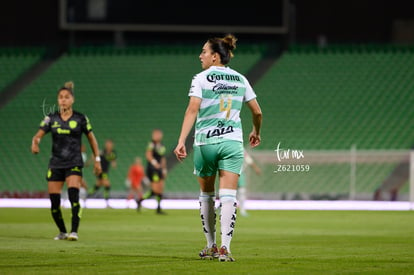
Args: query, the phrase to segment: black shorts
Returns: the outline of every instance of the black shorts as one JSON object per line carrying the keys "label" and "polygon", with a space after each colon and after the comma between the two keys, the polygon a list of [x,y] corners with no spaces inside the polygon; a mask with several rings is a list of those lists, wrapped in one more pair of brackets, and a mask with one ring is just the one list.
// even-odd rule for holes
{"label": "black shorts", "polygon": [[75,166],[77,167],[67,168],[49,168],[47,173],[46,180],[49,181],[65,181],[67,177],[71,176],[72,175],[77,175],[82,177],[82,167],[81,167]]}
{"label": "black shorts", "polygon": [[162,169],[157,169],[149,167],[148,167],[146,172],[147,176],[150,180],[152,182],[157,182],[165,178],[162,172]]}

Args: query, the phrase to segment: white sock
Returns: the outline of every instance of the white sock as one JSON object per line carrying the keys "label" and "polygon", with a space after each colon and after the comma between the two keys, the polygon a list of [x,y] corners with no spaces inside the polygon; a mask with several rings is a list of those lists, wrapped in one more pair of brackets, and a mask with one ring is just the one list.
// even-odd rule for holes
{"label": "white sock", "polygon": [[246,188],[244,187],[240,187],[237,192],[239,207],[241,214],[246,213],[245,207],[246,195]]}
{"label": "white sock", "polygon": [[215,225],[216,221],[215,206],[215,192],[200,192],[199,200],[200,204],[200,215],[202,223],[203,229],[206,239],[207,243],[207,247],[211,248],[216,242],[216,234]]}
{"label": "white sock", "polygon": [[221,207],[220,224],[221,222],[221,239],[222,245],[220,246],[225,246],[230,253],[230,243],[233,235],[236,219],[237,207],[237,203],[236,198],[237,190],[229,189],[219,189],[219,195]]}

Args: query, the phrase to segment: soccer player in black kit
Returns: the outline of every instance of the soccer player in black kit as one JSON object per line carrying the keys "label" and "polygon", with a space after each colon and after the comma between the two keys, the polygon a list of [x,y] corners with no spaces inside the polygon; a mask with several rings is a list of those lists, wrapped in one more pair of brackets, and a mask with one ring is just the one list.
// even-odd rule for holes
{"label": "soccer player in black kit", "polygon": [[97,175],[97,180],[95,186],[89,191],[89,196],[94,196],[101,186],[104,186],[104,198],[106,202],[107,207],[109,208],[110,187],[109,172],[110,167],[116,167],[116,161],[117,155],[114,149],[114,142],[110,139],[106,140],[104,150],[100,153],[102,172]]}
{"label": "soccer player in black kit", "polygon": [[147,164],[146,175],[150,179],[151,183],[151,190],[144,195],[142,199],[138,203],[138,207],[140,207],[142,201],[151,197],[155,196],[158,204],[157,209],[157,214],[166,214],[161,209],[161,201],[163,196],[164,184],[167,172],[167,163],[165,155],[166,153],[166,149],[162,142],[163,136],[163,132],[159,129],[154,129],[152,133],[152,139],[147,148],[146,153]]}
{"label": "soccer player in black kit", "polygon": [[[40,152],[39,144],[44,135],[51,132],[52,138],[52,155],[50,159],[46,178],[48,182],[48,191],[51,203],[51,210],[52,216],[60,232],[54,239],[57,240],[70,240],[74,241],[78,240],[78,229],[80,218],[81,210],[79,202],[79,189],[81,184],[82,176],[83,161],[81,153],[81,148],[82,134],[86,135],[95,157],[94,170],[96,174],[101,173],[101,169],[98,145],[88,118],[84,115],[72,109],[74,99],[73,82],[67,82],[63,87],[58,90],[58,103],[59,107],[58,111],[47,115],[41,123],[38,131],[32,139],[32,143],[31,150],[34,155]],[[72,216],[71,231],[68,235],[60,207],[61,201],[61,191],[65,181],[67,183],[69,200],[71,204]]]}

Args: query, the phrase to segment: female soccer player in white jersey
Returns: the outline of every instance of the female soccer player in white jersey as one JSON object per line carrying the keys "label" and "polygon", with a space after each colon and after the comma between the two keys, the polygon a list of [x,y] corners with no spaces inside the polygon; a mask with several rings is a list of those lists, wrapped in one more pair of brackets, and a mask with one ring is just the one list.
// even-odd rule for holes
{"label": "female soccer player in white jersey", "polygon": [[[242,126],[240,118],[240,111],[244,101],[252,112],[253,122],[253,128],[249,136],[249,142],[252,148],[260,144],[260,132],[262,117],[262,113],[254,92],[247,79],[235,70],[225,66],[233,56],[233,51],[236,47],[236,38],[231,34],[221,38],[212,38],[207,40],[199,57],[203,71],[195,76],[192,81],[189,93],[189,103],[185,113],[177,146],[174,151],[178,160],[182,161],[187,155],[185,141],[195,122],[194,163],[194,172],[197,176],[201,190],[199,199],[200,203],[200,213],[203,229],[208,244],[199,254],[202,259],[212,259],[217,258],[221,261],[234,261],[230,249],[230,243],[232,238],[236,220],[236,203],[237,184],[243,163],[243,139]],[[217,172],[219,176],[219,196],[221,207],[220,223],[221,227],[221,248],[217,249],[215,227],[216,219],[214,206],[215,198],[215,180]]]}

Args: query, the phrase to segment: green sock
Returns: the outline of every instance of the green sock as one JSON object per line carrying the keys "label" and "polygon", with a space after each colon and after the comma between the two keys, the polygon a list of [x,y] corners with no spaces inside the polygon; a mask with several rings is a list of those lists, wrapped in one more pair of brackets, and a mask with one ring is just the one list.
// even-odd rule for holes
{"label": "green sock", "polygon": [[156,194],[156,198],[158,205],[157,209],[160,210],[161,208],[161,204],[162,196],[164,195],[160,194]]}
{"label": "green sock", "polygon": [[110,187],[108,186],[109,187],[105,187],[104,192],[104,199],[108,200],[110,196]]}
{"label": "green sock", "polygon": [[91,195],[95,194],[98,189],[99,191],[100,186],[94,185],[96,186],[92,187],[88,190],[88,194]]}
{"label": "green sock", "polygon": [[145,194],[144,194],[142,199],[147,199],[153,196],[154,194],[152,190],[147,191]]}

